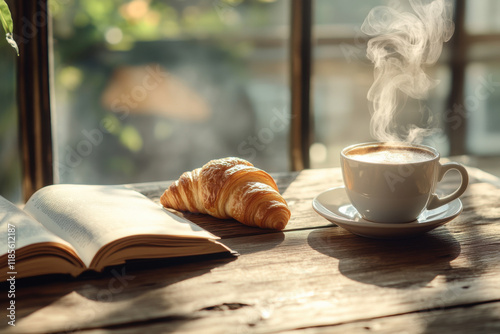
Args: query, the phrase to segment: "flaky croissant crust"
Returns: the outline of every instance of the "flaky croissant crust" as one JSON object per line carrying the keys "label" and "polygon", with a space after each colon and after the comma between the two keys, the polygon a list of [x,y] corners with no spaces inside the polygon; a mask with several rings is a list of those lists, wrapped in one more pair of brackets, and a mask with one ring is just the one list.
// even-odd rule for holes
{"label": "flaky croissant crust", "polygon": [[190,172],[186,172],[165,191],[160,200],[163,206],[178,210],[208,214],[218,218],[233,218],[247,225],[281,230],[285,227],[290,217],[290,212],[286,202],[280,194],[274,179],[266,172],[253,166],[250,162],[239,158],[226,158],[210,161],[202,167]]}

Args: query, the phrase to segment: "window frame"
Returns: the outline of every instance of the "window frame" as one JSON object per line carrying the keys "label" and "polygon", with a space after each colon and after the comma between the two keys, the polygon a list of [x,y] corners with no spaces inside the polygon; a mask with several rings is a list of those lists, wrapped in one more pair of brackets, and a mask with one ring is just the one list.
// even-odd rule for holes
{"label": "window frame", "polygon": [[22,166],[22,194],[25,201],[37,190],[42,187],[54,183],[54,177],[51,110],[50,100],[50,63],[49,59],[51,23],[49,17],[47,0],[32,1],[26,0],[17,0],[13,6],[11,5],[14,24],[14,37],[19,47],[19,56],[17,60],[17,94],[19,138]]}

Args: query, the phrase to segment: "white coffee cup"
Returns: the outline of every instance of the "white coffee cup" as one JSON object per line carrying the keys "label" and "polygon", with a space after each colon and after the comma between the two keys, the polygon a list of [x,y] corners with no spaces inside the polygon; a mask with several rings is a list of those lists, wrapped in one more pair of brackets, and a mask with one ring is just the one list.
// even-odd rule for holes
{"label": "white coffee cup", "polygon": [[[341,153],[341,164],[345,189],[352,204],[365,220],[382,223],[403,223],[414,221],[425,209],[430,210],[437,208],[457,198],[464,193],[467,187],[469,178],[466,169],[462,165],[453,162],[440,164],[440,154],[433,148],[422,145],[414,145],[399,143],[384,143],[377,142],[352,145],[343,149]],[[457,190],[451,194],[440,198],[435,193],[436,185],[448,171],[453,169],[457,170],[461,175],[461,183]]]}

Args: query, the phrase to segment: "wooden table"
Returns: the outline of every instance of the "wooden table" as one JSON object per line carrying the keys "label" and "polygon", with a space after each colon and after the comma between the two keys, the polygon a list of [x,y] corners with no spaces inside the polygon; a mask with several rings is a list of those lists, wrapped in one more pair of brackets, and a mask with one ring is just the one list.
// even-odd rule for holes
{"label": "wooden table", "polygon": [[[285,232],[273,232],[247,227],[233,221],[224,221],[188,214],[184,215],[223,238],[224,243],[241,254],[238,258],[209,257],[135,263],[110,269],[105,274],[91,274],[75,279],[64,276],[54,276],[18,280],[16,288],[17,314],[16,328],[8,326],[4,316],[0,330],[6,333],[33,333],[60,332],[125,334],[130,333],[272,333],[279,332],[308,333],[500,333],[500,180],[479,170],[470,168],[471,183],[462,198],[464,212],[456,219],[428,233],[412,239],[385,241],[360,237],[330,223],[315,213],[311,206],[312,197],[325,189],[342,184],[340,169],[306,170],[302,172],[276,175],[280,188],[291,208],[292,216]],[[168,183],[137,184],[139,190],[156,200]],[[2,296],[2,310],[6,308],[6,296]],[[443,187],[451,186],[456,180],[450,179]]]}

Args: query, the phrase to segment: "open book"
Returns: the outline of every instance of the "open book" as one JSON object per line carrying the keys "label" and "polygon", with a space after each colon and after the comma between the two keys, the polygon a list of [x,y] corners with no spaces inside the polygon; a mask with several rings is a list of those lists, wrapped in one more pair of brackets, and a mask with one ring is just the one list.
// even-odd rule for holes
{"label": "open book", "polygon": [[176,257],[226,252],[231,253],[230,249],[217,241],[217,237],[194,224],[173,214],[138,192],[123,186],[59,185],[53,185],[42,188],[31,197],[22,210],[0,196],[0,267],[0,281],[4,281],[13,275],[17,278],[46,274],[61,273],[76,276],[87,270],[101,271],[105,267],[124,263],[126,260]]}

